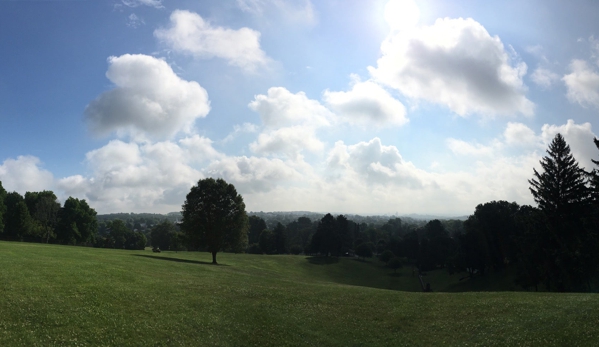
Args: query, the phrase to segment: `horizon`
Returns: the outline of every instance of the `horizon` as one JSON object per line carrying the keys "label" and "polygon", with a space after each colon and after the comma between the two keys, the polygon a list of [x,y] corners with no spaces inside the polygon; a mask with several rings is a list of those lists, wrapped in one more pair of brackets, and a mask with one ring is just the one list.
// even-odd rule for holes
{"label": "horizon", "polygon": [[502,200],[536,206],[528,183],[555,134],[562,133],[582,169],[594,169],[591,159],[599,160],[599,152],[593,143],[599,122],[599,3],[582,0],[548,4],[540,0],[488,2],[425,0],[325,1],[297,0],[210,0],[199,2],[183,0],[113,0],[106,2],[0,1],[0,42],[6,53],[0,65],[0,122],[4,138],[0,147],[0,180],[7,191],[54,191],[61,202],[69,196],[85,200],[99,213],[166,213],[179,209],[191,187],[204,177],[222,178],[235,185],[250,211],[344,211],[348,214],[380,216],[397,214],[469,216],[478,204]]}

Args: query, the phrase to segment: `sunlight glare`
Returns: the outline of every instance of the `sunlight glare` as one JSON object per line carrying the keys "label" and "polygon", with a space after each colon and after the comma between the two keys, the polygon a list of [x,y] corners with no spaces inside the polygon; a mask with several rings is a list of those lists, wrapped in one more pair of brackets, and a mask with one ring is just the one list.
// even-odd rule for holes
{"label": "sunlight glare", "polygon": [[391,0],[385,5],[384,14],[385,19],[393,31],[394,30],[404,30],[412,28],[416,26],[418,22],[420,14],[419,8],[413,0]]}

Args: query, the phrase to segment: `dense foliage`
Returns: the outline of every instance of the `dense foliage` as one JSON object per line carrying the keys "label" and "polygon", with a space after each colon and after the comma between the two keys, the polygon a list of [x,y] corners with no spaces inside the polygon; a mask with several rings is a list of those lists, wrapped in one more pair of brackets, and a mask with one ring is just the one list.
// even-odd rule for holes
{"label": "dense foliage", "polygon": [[247,244],[248,218],[246,214],[243,199],[237,192],[234,186],[221,179],[206,178],[199,181],[197,185],[193,186],[183,205],[181,229],[185,234],[189,244],[193,247],[204,247],[212,254],[213,264],[217,264],[216,257],[217,252],[227,249],[238,251],[246,248]]}

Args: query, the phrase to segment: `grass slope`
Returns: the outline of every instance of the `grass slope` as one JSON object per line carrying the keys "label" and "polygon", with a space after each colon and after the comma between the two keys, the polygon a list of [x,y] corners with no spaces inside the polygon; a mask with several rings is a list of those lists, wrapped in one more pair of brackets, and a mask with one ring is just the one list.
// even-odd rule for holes
{"label": "grass slope", "polygon": [[323,260],[301,256],[271,256],[219,254],[220,267],[209,265],[210,255],[206,253],[162,253],[158,255],[147,251],[128,251],[34,244],[0,242],[0,346],[285,346],[538,346],[595,345],[599,337],[599,296],[595,294],[570,294],[503,292],[455,293],[425,293],[390,290],[400,288],[417,291],[420,287],[408,268],[397,277],[376,264],[348,259]]}

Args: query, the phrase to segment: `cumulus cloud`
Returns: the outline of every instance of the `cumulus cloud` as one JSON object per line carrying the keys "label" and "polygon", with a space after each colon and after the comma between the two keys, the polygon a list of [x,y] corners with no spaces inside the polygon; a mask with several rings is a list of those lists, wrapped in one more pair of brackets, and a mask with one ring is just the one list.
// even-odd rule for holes
{"label": "cumulus cloud", "polygon": [[208,138],[200,136],[196,134],[190,137],[182,138],[179,142],[184,150],[186,150],[187,157],[191,159],[192,162],[202,163],[208,161],[220,158],[224,155],[212,147],[213,141]]}
{"label": "cumulus cloud", "polygon": [[268,128],[279,128],[288,126],[299,125],[314,127],[329,126],[334,116],[332,112],[315,100],[309,99],[304,92],[299,92],[294,94],[282,87],[273,87],[268,90],[267,95],[257,95],[252,102],[249,103],[249,108],[258,113],[264,125]]}
{"label": "cumulus cloud", "polygon": [[157,8],[165,8],[162,4],[162,0],[121,0],[123,5],[130,7],[147,6]]}
{"label": "cumulus cloud", "polygon": [[531,78],[533,82],[543,88],[549,88],[556,82],[560,79],[559,75],[553,72],[548,69],[541,67],[537,67],[531,75]]}
{"label": "cumulus cloud", "polygon": [[250,149],[257,153],[275,155],[280,154],[285,155],[293,160],[302,159],[301,154],[304,150],[315,152],[322,150],[325,146],[316,136],[316,129],[331,125],[335,117],[333,113],[317,101],[309,99],[302,91],[294,94],[281,87],[273,87],[268,90],[267,95],[257,95],[248,107],[259,114],[264,126],[256,141],[250,145]]}
{"label": "cumulus cloud", "polygon": [[598,152],[593,140],[596,136],[592,131],[592,127],[590,123],[576,124],[573,120],[569,119],[566,124],[560,125],[551,125],[547,124],[543,125],[541,136],[546,148],[554,138],[557,133],[560,133],[564,138],[571,149],[572,153],[581,166],[590,171],[596,166],[590,161],[598,157]]}
{"label": "cumulus cloud", "polygon": [[525,146],[538,145],[540,144],[540,140],[533,130],[521,123],[509,122],[504,132],[504,136],[506,144],[514,146]]}
{"label": "cumulus cloud", "polygon": [[309,24],[314,24],[316,21],[316,15],[311,0],[237,0],[237,4],[242,11],[262,16],[263,15],[270,10],[274,9],[277,11],[277,15],[281,15],[286,19],[295,22],[301,22]]}
{"label": "cumulus cloud", "polygon": [[408,31],[400,31],[389,36],[381,46],[382,56],[377,62],[377,67],[369,67],[369,71],[375,80],[398,90],[409,98],[422,99],[446,106],[454,112],[462,116],[474,113],[485,115],[508,115],[521,114],[529,116],[534,114],[534,104],[525,95],[526,88],[521,79],[528,69],[523,62],[513,64],[499,37],[491,36],[482,25],[471,19],[446,19],[439,19],[431,26],[418,27]]}
{"label": "cumulus cloud", "polygon": [[267,192],[273,189],[285,181],[296,180],[302,177],[300,173],[286,163],[279,159],[271,159],[265,158],[240,156],[242,157],[228,157],[215,161],[208,166],[206,170],[206,175],[214,177],[221,177],[235,185],[239,192],[244,193],[256,193]]}
{"label": "cumulus cloud", "polygon": [[407,123],[406,110],[404,106],[401,102],[394,98],[382,87],[371,81],[362,82],[357,81],[349,92],[333,92],[326,90],[323,95],[323,100],[331,110],[350,123],[364,125],[374,125],[378,126],[389,125],[401,126]]}
{"label": "cumulus cloud", "polygon": [[11,158],[5,160],[0,167],[0,181],[5,190],[9,191],[16,191],[22,194],[28,191],[39,191],[52,189],[53,183],[53,175],[48,171],[41,168],[42,163],[39,158],[32,156],[18,156],[16,160]]}
{"label": "cumulus cloud", "polygon": [[179,209],[190,187],[203,177],[201,170],[194,167],[194,163],[202,164],[210,160],[216,160],[224,156],[212,147],[212,140],[194,135],[175,142],[170,141],[137,143],[113,140],[103,147],[91,151],[86,154],[86,163],[90,172],[87,177],[77,175],[61,178],[56,185],[66,194],[87,199],[93,207],[103,212],[134,211],[165,212]]}
{"label": "cumulus cloud", "polygon": [[582,106],[593,106],[599,108],[599,75],[594,67],[593,69],[585,60],[573,59],[569,66],[570,74],[564,75],[562,79],[567,88],[567,96],[570,101],[581,105]]}
{"label": "cumulus cloud", "polygon": [[195,120],[206,116],[210,110],[210,105],[207,92],[197,82],[184,80],[177,76],[165,61],[146,55],[136,55],[126,54],[119,57],[112,57],[108,59],[109,66],[106,76],[116,86],[111,90],[103,93],[86,107],[85,112],[86,119],[92,132],[98,135],[105,135],[114,131],[121,136],[127,134],[135,136],[144,135],[161,138],[169,137],[181,131],[190,132]]}
{"label": "cumulus cloud", "polygon": [[276,154],[281,153],[292,159],[296,160],[300,158],[301,153],[305,150],[312,152],[318,152],[324,150],[324,145],[316,136],[313,128],[302,126],[291,126],[261,133],[256,141],[250,144],[250,149],[254,152],[262,154]]}
{"label": "cumulus cloud", "polygon": [[204,20],[199,14],[183,10],[176,10],[170,15],[171,26],[167,28],[161,28],[154,31],[154,36],[165,43],[172,49],[177,52],[194,55],[192,56],[205,59],[216,57],[224,59],[230,64],[241,68],[247,72],[255,72],[258,68],[266,66],[271,60],[260,47],[260,33],[247,27],[241,28],[237,30],[215,26]]}
{"label": "cumulus cloud", "polygon": [[339,170],[341,169],[355,173],[362,179],[370,184],[383,185],[388,184],[405,185],[414,188],[421,187],[425,185],[419,172],[412,163],[404,161],[397,148],[393,146],[384,146],[379,138],[375,138],[367,142],[360,142],[354,145],[347,146],[341,141],[336,143],[327,160],[328,167]]}

